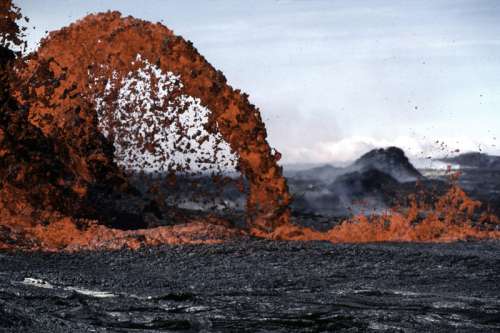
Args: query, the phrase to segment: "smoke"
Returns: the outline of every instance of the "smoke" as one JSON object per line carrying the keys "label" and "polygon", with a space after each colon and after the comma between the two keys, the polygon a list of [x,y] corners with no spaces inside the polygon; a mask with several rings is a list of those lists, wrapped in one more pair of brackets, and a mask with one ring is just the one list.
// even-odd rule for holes
{"label": "smoke", "polygon": [[332,228],[323,232],[291,224],[278,227],[273,232],[265,234],[256,229],[251,232],[257,236],[272,239],[303,241],[329,241],[335,243],[353,243],[397,241],[402,242],[449,242],[474,239],[500,239],[500,231],[498,231],[499,219],[493,215],[484,212],[479,218],[477,212],[480,207],[481,203],[470,198],[457,186],[452,186],[447,193],[436,199],[430,204],[414,197],[408,208],[395,207],[383,214],[363,215],[355,216]]}

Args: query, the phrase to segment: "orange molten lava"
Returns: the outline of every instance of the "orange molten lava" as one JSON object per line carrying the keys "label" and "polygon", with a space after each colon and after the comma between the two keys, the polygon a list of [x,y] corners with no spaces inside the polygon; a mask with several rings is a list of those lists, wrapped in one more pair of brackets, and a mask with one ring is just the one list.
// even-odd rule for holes
{"label": "orange molten lava", "polygon": [[256,236],[271,239],[303,241],[312,241],[317,240],[338,243],[394,242],[449,242],[465,240],[500,239],[500,220],[492,214],[484,213],[476,217],[477,209],[481,206],[480,202],[473,200],[457,185],[453,185],[445,195],[439,198],[432,204],[428,204],[413,197],[409,208],[395,208],[381,215],[358,215],[325,232],[321,232],[291,224],[280,226],[270,233],[263,233],[255,229],[250,232]]}
{"label": "orange molten lava", "polygon": [[[489,213],[476,214],[481,203],[471,199],[458,185],[453,185],[446,194],[429,204],[412,196],[409,208],[394,208],[381,215],[358,215],[324,232],[291,224],[281,226],[267,234],[256,228],[250,229],[250,234],[257,237],[274,240],[307,241],[328,241],[334,243],[401,242],[448,242],[468,240],[500,239],[500,219]],[[1,227],[9,229],[10,240],[0,241],[0,249],[15,249],[52,251],[105,250],[113,250],[122,248],[137,249],[144,246],[156,246],[164,244],[209,244],[222,242],[243,237],[248,232],[233,227],[227,222],[211,218],[179,225],[127,231],[112,229],[89,220],[79,220],[57,215],[41,217],[48,221],[46,225],[34,224],[29,217],[23,218],[18,214],[13,218],[5,215],[4,210],[1,216]],[[20,209],[29,211],[29,207],[19,207]]]}
{"label": "orange molten lava", "polygon": [[35,251],[40,250],[52,252],[57,251],[73,252],[83,250],[115,250],[126,248],[135,250],[145,246],[174,245],[181,244],[210,244],[219,243],[243,235],[240,230],[229,227],[227,223],[213,219],[207,219],[203,221],[192,221],[188,223],[178,225],[136,230],[123,230],[113,229],[88,220],[76,220],[69,217],[57,216],[49,217],[50,221],[47,225],[33,224],[27,219],[12,218],[4,220],[2,215],[0,227],[8,229],[9,239],[0,240],[0,249],[13,250],[22,250]]}

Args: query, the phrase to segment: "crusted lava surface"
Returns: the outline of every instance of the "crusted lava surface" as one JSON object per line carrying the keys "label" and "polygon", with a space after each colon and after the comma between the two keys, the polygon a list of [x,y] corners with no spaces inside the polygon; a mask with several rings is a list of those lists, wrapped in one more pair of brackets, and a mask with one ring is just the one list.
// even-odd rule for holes
{"label": "crusted lava surface", "polygon": [[377,244],[333,245],[329,243],[274,242],[250,239],[214,245],[199,245],[169,246],[136,251],[60,253],[0,253],[0,330],[8,332],[26,331],[41,332],[128,332],[199,331],[222,332],[415,332],[491,332],[500,330],[500,289],[497,279],[500,273],[500,245],[499,241],[470,243],[436,244]]}

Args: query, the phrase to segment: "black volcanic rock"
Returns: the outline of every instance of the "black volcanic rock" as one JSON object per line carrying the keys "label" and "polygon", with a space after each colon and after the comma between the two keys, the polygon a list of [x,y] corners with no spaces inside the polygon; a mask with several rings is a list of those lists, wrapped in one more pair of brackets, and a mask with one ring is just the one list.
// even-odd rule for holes
{"label": "black volcanic rock", "polygon": [[498,332],[500,328],[499,284],[500,268],[500,242],[459,242],[440,244],[414,243],[331,244],[324,242],[279,242],[250,239],[243,241],[206,245],[156,247],[135,251],[95,251],[67,254],[33,253],[3,253],[0,257],[0,332],[50,332],[54,333],[117,332],[327,332]]}
{"label": "black volcanic rock", "polygon": [[298,191],[292,206],[298,214],[316,214],[339,217],[349,216],[352,212],[356,212],[364,210],[374,210],[387,207],[391,205],[401,187],[405,187],[405,184],[400,183],[391,176],[376,169],[369,169],[352,172],[338,176],[335,180],[328,185],[321,183],[313,185],[309,188],[303,188],[302,191]]}
{"label": "black volcanic rock", "polygon": [[375,169],[391,176],[399,182],[407,182],[416,180],[422,178],[421,173],[412,165],[402,149],[395,147],[390,147],[388,148],[375,149],[365,154],[357,160],[356,159],[355,163],[349,168],[356,171],[359,170],[364,170]]}
{"label": "black volcanic rock", "polygon": [[392,176],[377,169],[366,169],[368,170],[357,171],[345,174],[339,177],[329,186],[329,190],[341,196],[347,196],[353,199],[359,199],[368,196],[376,196],[385,197],[393,195],[397,187],[398,189],[399,182],[394,178]]}
{"label": "black volcanic rock", "polygon": [[463,167],[479,168],[483,169],[487,169],[500,170],[500,156],[492,156],[487,154],[476,152],[467,153],[461,154],[455,157],[449,158],[440,159],[440,161],[453,164],[457,164]]}

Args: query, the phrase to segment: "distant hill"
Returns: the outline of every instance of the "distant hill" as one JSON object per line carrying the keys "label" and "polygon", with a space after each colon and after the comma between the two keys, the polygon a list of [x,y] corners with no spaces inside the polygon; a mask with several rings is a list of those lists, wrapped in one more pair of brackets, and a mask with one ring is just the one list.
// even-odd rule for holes
{"label": "distant hill", "polygon": [[399,182],[405,182],[414,181],[423,177],[421,173],[412,165],[402,149],[395,147],[390,147],[388,148],[375,149],[365,154],[353,163],[354,164],[349,168],[354,171],[375,169],[391,176]]}
{"label": "distant hill", "polygon": [[284,173],[286,176],[297,180],[314,180],[329,183],[333,182],[340,176],[352,173],[356,173],[361,174],[370,170],[377,170],[390,176],[399,182],[409,182],[423,178],[422,174],[412,165],[402,149],[395,147],[375,149],[363,155],[352,164],[346,167],[338,167],[327,164],[303,170],[290,170]]}
{"label": "distant hill", "polygon": [[344,168],[325,165],[295,172],[289,179],[289,184],[295,197],[292,207],[297,211],[305,213],[317,213],[332,216],[346,216],[354,212],[383,209],[392,206],[398,198],[404,198],[415,189],[415,181],[421,179],[426,180],[410,162],[402,149],[394,147],[384,149],[375,149],[363,155],[352,164]]}
{"label": "distant hill", "polygon": [[439,160],[448,163],[460,165],[462,167],[489,169],[500,170],[500,156],[494,156],[482,153],[476,152],[472,152],[461,154],[455,157],[449,158],[444,158]]}

